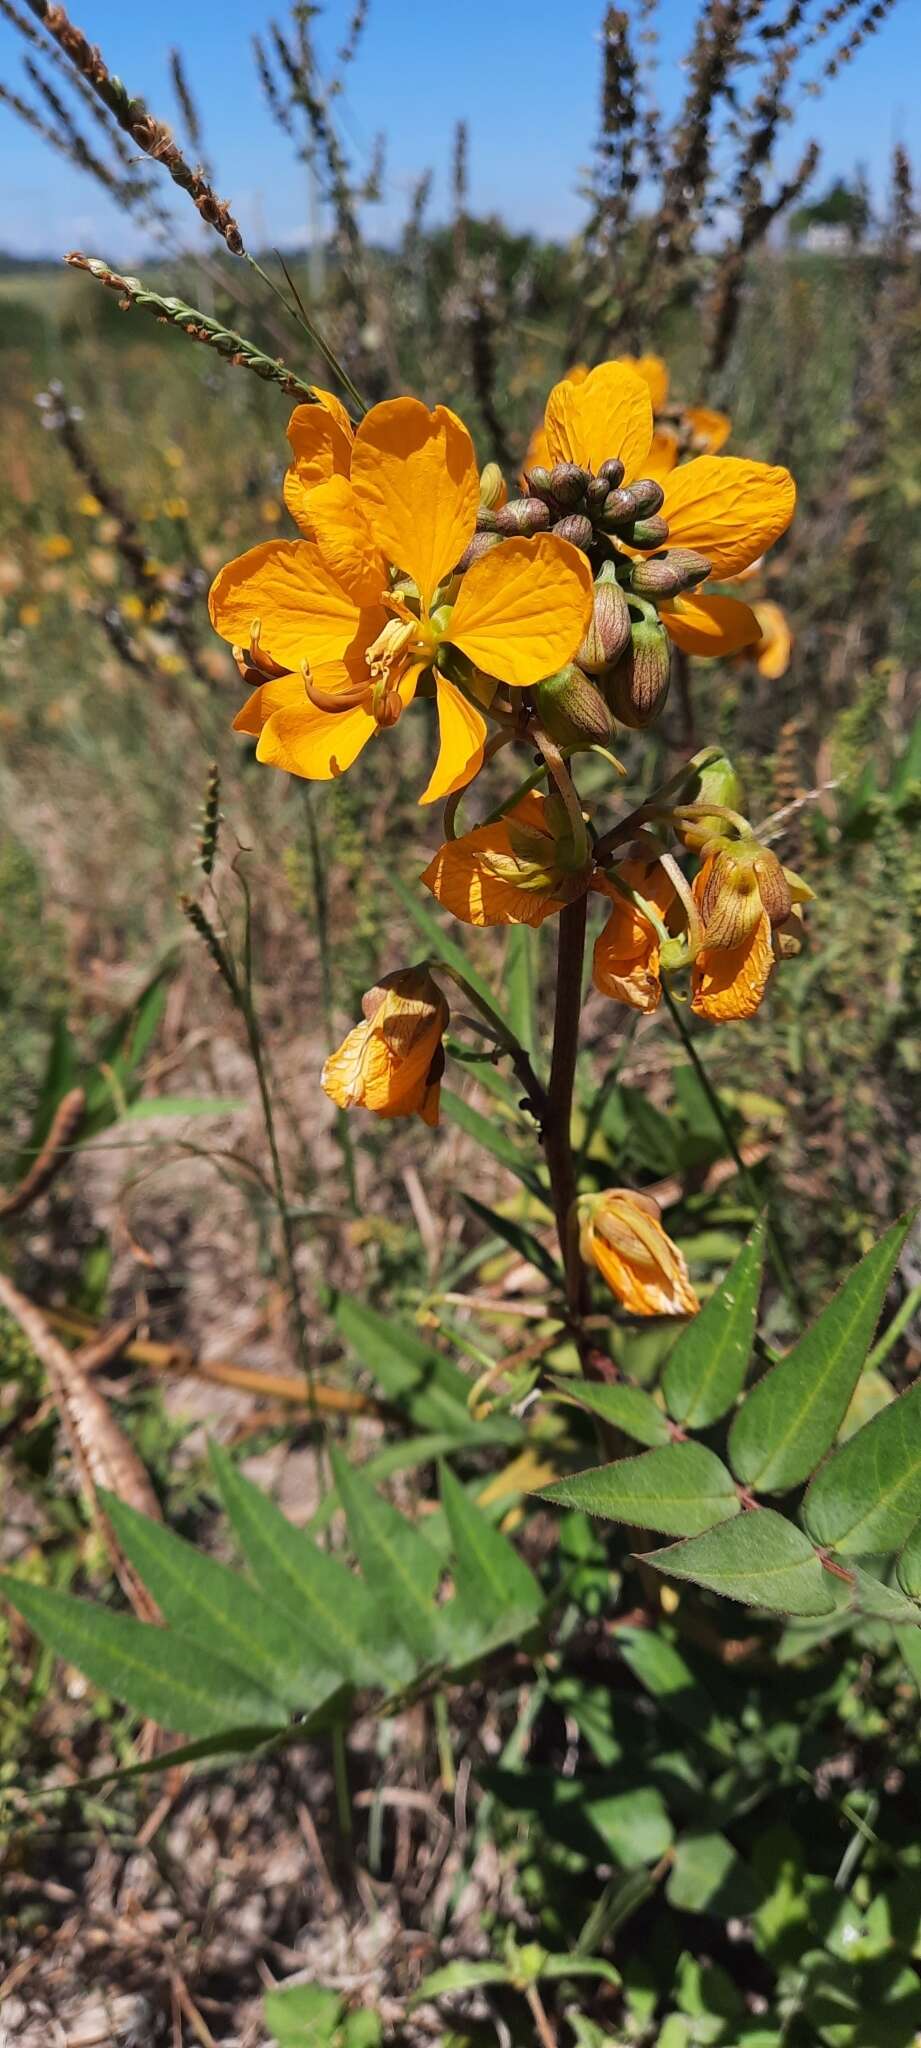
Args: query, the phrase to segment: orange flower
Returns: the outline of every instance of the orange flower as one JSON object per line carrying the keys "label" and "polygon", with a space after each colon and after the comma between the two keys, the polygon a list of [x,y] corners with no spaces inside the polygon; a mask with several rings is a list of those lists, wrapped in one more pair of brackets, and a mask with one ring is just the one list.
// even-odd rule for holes
{"label": "orange flower", "polygon": [[387,976],[363,998],[364,1022],[353,1028],[337,1051],[326,1060],[321,1077],[324,1091],[341,1108],[361,1105],[384,1119],[418,1114],[428,1126],[439,1124],[440,1083],[445,1064],[442,1040],[450,1019],[449,1007],[426,967],[399,970]]}
{"label": "orange flower", "polygon": [[781,606],[770,599],[756,600],[752,607],[761,631],[761,638],[756,651],[756,665],[760,674],[772,680],[780,679],[788,671],[793,648],[793,636],[788,619]]}
{"label": "orange flower", "polygon": [[810,898],[813,892],[792,871],[784,869],[775,856],[754,840],[711,844],[692,888],[703,925],[703,941],[692,967],[692,1010],[716,1022],[746,1019],[757,1013],[781,947],[774,945],[774,928],[784,928],[794,905]]}
{"label": "orange flower", "polygon": [[[551,534],[509,539],[466,571],[455,597],[451,574],[475,530],[480,482],[469,433],[457,417],[443,406],[431,412],[416,399],[400,398],[373,407],[348,443],[344,421],[322,406],[298,408],[294,417],[301,446],[298,489],[313,541],[262,543],[220,571],[209,596],[215,630],[236,645],[258,645],[286,675],[256,690],[234,722],[237,730],[258,734],[257,758],[309,779],[331,779],[349,767],[370,739],[398,721],[425,676],[435,696],[440,730],[439,756],[421,802],[433,802],[464,786],[481,766],[486,730],[481,712],[443,670],[444,650],[458,650],[475,668],[512,687],[529,687],[560,667],[578,648],[591,615],[592,579],[588,562],[567,541]],[[325,481],[309,480],[327,467]]]}
{"label": "orange flower", "polygon": [[684,1257],[662,1228],[658,1204],[650,1197],[624,1189],[612,1189],[599,1196],[579,1199],[580,1253],[584,1261],[595,1266],[610,1289],[632,1315],[695,1315],[700,1305],[689,1278]]}
{"label": "orange flower", "polygon": [[588,862],[574,864],[572,832],[561,799],[528,793],[502,818],[443,844],[421,877],[438,901],[456,917],[474,926],[525,924],[535,927],[586,892],[589,878]]}
{"label": "orange flower", "polygon": [[[712,575],[720,580],[735,577],[780,537],[793,515],[796,488],[786,468],[707,453],[677,467],[679,438],[655,435],[652,393],[661,390],[664,367],[657,358],[608,362],[582,376],[565,378],[551,391],[546,408],[541,448],[544,467],[570,461],[597,474],[603,463],[616,457],[624,464],[624,486],[651,476],[666,492],[660,513],[668,528],[667,547],[689,548],[710,560]],[[660,603],[661,620],[676,644],[690,654],[727,655],[759,641],[760,627],[752,609],[734,598],[710,594],[699,588]],[[710,448],[723,444],[723,416],[698,414],[699,432]]]}
{"label": "orange flower", "polygon": [[314,538],[308,503],[310,492],[335,475],[348,477],[355,432],[346,410],[336,395],[314,386],[317,404],[301,404],[293,410],[286,433],[295,457],[284,478],[283,495],[288,511],[306,538]]}
{"label": "orange flower", "polygon": [[[650,921],[624,896],[615,883],[599,876],[593,886],[610,898],[612,905],[608,920],[595,942],[593,964],[593,985],[602,993],[647,1014],[656,1009],[661,999],[660,962],[660,936]],[[626,859],[616,871],[624,884],[633,889],[657,910],[664,921],[676,898],[673,883],[656,858]]]}

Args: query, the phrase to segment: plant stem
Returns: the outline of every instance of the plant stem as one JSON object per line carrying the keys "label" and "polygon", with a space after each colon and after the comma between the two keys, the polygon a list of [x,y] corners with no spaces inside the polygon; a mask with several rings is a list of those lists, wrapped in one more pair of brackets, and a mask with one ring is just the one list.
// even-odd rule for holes
{"label": "plant stem", "polygon": [[542,1135],[549,1174],[558,1235],[566,1279],[567,1305],[576,1330],[590,1307],[588,1275],[580,1257],[571,1215],[577,1188],[571,1137],[571,1118],[581,1010],[582,979],[587,913],[587,894],[562,909],[558,925],[557,977],[551,1070]]}
{"label": "plant stem", "polygon": [[[310,783],[305,783],[304,792],[311,879],[316,915],[316,930],[320,967],[323,1014],[327,1043],[332,1046],[335,1037],[332,961],[329,933],[329,916],[326,877]],[[337,1107],[335,1119],[336,1138],[343,1158],[349,1201],[353,1214],[358,1214],[358,1204],[354,1149],[346,1110]]]}
{"label": "plant stem", "polygon": [[768,1203],[761,1195],[741,1154],[716,1091],[679,1007],[663,978],[663,994],[673,1022],[706,1097],[717,1125],[736,1166],[757,1214],[764,1212],[767,1246],[779,1285],[792,1310],[799,1318],[802,1306],[797,1289],[768,1211]]}
{"label": "plant stem", "polygon": [[271,1162],[273,1191],[280,1223],[289,1296],[289,1310],[297,1360],[305,1378],[309,1408],[313,1419],[318,1417],[314,1386],[313,1371],[296,1259],[297,1241],[293,1218],[289,1204],[277,1138],[275,1119],[258,1018],[255,1008],[251,988],[247,986],[241,993],[240,1005],[245,1023],[249,1048],[256,1075]]}

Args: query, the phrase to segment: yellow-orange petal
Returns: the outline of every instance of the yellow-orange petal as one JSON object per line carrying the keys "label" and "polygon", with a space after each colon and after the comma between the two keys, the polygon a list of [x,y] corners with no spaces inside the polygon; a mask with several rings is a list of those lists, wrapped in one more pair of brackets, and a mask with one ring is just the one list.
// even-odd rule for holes
{"label": "yellow-orange petal", "polygon": [[[593,957],[593,984],[599,992],[649,1015],[661,1001],[660,942],[654,927],[612,883],[599,876],[593,887],[610,899],[611,909],[606,924],[596,939]],[[674,902],[674,886],[659,862],[625,861],[617,870],[624,882],[646,898],[664,919]]]}
{"label": "yellow-orange petal", "polygon": [[587,629],[592,614],[593,582],[588,560],[568,542],[550,533],[529,538],[517,537],[504,541],[474,564],[464,575],[449,627],[450,640],[478,667],[514,687],[529,687],[553,673],[575,654]]}
{"label": "yellow-orange petal", "polygon": [[434,983],[420,989],[418,971],[408,970],[389,977],[364,1001],[371,1005],[369,1017],[354,1027],[338,1049],[326,1060],[320,1081],[325,1092],[342,1108],[361,1106],[383,1117],[418,1114],[429,1124],[437,1123],[442,1039],[449,1022],[449,1008]]}
{"label": "yellow-orange petal", "polygon": [[579,384],[566,378],[551,391],[545,413],[545,427],[552,463],[571,461],[597,471],[604,461],[618,457],[624,464],[626,483],[640,476],[653,440],[653,417],[648,385],[633,367],[610,361],[592,370]]}
{"label": "yellow-orange petal", "polygon": [[215,630],[232,644],[249,645],[253,621],[259,620],[261,648],[283,667],[295,670],[305,658],[312,664],[342,658],[349,650],[370,645],[390,616],[379,605],[362,610],[326,569],[315,545],[278,540],[260,544],[221,569],[211,588],[208,607]]}
{"label": "yellow-orange petal", "polygon": [[465,426],[450,409],[440,405],[432,413],[418,399],[403,397],[379,403],[366,415],[356,434],[351,463],[351,481],[375,540],[388,559],[416,581],[424,604],[429,606],[436,587],[458,561],[474,531],[479,500],[479,477],[472,440]]}
{"label": "yellow-orange petal", "polygon": [[305,708],[282,709],[273,714],[262,729],[256,752],[259,761],[308,780],[332,780],[346,771],[378,729],[376,720],[361,706],[339,712],[322,712],[308,702]]}
{"label": "yellow-orange petal", "polygon": [[786,468],[729,456],[706,455],[677,467],[666,482],[662,515],[669,527],[668,545],[690,547],[708,556],[714,577],[721,579],[735,576],[774,543],[787,528],[795,510],[796,490],[792,476]]}
{"label": "yellow-orange petal", "polygon": [[703,948],[693,966],[691,1007],[695,1013],[715,1022],[742,1020],[752,1017],[760,1007],[774,964],[770,919],[764,911],[744,940],[734,948]]}
{"label": "yellow-orange petal", "polygon": [[454,684],[435,670],[436,703],[439,731],[439,750],[433,773],[418,803],[425,805],[441,800],[469,783],[482,765],[487,729],[485,721],[480,713]]}
{"label": "yellow-orange petal", "polygon": [[654,413],[658,413],[663,410],[667,400],[669,387],[669,374],[666,364],[660,357],[653,355],[635,356],[625,355],[615,360],[631,368],[642,377],[648,388]]}
{"label": "yellow-orange petal", "polygon": [[[587,875],[563,876],[554,871],[554,838],[546,823],[544,799],[532,791],[504,818],[477,828],[454,841],[447,841],[438,851],[421,878],[442,905],[467,924],[478,926],[525,924],[536,927],[586,890]],[[546,837],[546,860],[541,881],[542,858],[538,852],[533,860],[515,850],[509,832],[510,821],[529,832],[536,841]]]}
{"label": "yellow-orange petal", "polygon": [[737,599],[696,591],[684,593],[660,606],[661,620],[674,643],[686,653],[704,657],[727,656],[760,641],[761,629],[755,610]]}
{"label": "yellow-orange petal", "polygon": [[349,481],[344,476],[336,475],[310,492],[310,516],[314,537],[324,565],[342,588],[359,605],[377,604],[388,585],[386,562],[376,546],[359,501]]}
{"label": "yellow-orange petal", "polygon": [[684,422],[689,431],[694,449],[700,453],[715,454],[724,446],[732,430],[732,423],[729,417],[724,413],[703,407],[688,407],[683,409]]}
{"label": "yellow-orange petal", "polygon": [[643,475],[659,482],[664,486],[668,477],[677,464],[679,455],[679,442],[676,434],[668,428],[656,428],[651,447],[643,465]]}
{"label": "yellow-orange petal", "polygon": [[759,600],[752,607],[761,630],[761,638],[756,651],[756,663],[759,673],[772,680],[780,679],[789,669],[793,646],[793,635],[786,615],[781,607],[772,600]]}
{"label": "yellow-orange petal", "polygon": [[657,1204],[649,1198],[628,1190],[614,1190],[599,1199],[580,1237],[580,1250],[595,1264],[611,1290],[630,1312],[639,1316],[693,1314],[700,1308],[682,1253],[663,1229]]}
{"label": "yellow-orange petal", "polygon": [[342,403],[334,394],[314,386],[318,403],[297,405],[291,413],[286,432],[298,472],[305,484],[323,482],[334,474],[348,475],[353,435],[352,424]]}
{"label": "yellow-orange petal", "polygon": [[308,703],[303,676],[290,674],[266,682],[256,688],[238,711],[232,723],[233,730],[258,738],[269,718],[278,710],[303,709]]}

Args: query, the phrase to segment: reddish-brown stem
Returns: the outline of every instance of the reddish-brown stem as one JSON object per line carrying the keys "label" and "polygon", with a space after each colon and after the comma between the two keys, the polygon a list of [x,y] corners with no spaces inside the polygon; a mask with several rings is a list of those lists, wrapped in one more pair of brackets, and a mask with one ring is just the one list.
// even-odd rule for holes
{"label": "reddish-brown stem", "polygon": [[558,1235],[566,1279],[567,1306],[577,1333],[590,1304],[588,1277],[580,1256],[572,1212],[577,1190],[571,1139],[571,1117],[581,1009],[582,978],[588,901],[585,895],[563,909],[559,917],[557,975],[552,1061],[542,1135],[549,1174]]}

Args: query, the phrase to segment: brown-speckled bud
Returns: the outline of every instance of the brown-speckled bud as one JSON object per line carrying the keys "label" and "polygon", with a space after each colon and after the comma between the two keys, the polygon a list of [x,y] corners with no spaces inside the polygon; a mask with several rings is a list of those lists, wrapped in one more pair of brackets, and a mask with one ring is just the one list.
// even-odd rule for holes
{"label": "brown-speckled bud", "polygon": [[545,729],[559,745],[572,747],[606,742],[612,734],[611,712],[597,686],[574,661],[536,686],[532,693],[535,709]]}
{"label": "brown-speckled bud", "polygon": [[572,545],[583,551],[590,549],[594,539],[594,530],[591,522],[584,514],[572,513],[554,523],[552,531],[561,538],[568,540]]}
{"label": "brown-speckled bud", "polygon": [[665,629],[656,621],[642,620],[633,624],[630,642],[610,676],[605,678],[605,690],[608,701],[617,718],[628,727],[641,728],[649,724],[663,708],[669,687],[670,643]]}
{"label": "brown-speckled bud", "polygon": [[476,532],[456,565],[457,571],[462,573],[471,567],[501,543],[503,537],[497,532]]}
{"label": "brown-speckled bud", "polygon": [[645,519],[659,512],[664,502],[665,493],[661,484],[653,479],[644,479],[631,482],[630,490],[637,506],[638,516]]}
{"label": "brown-speckled bud", "polygon": [[677,548],[635,563],[631,575],[631,587],[641,595],[668,597],[693,588],[711,573],[711,562],[696,550]]}
{"label": "brown-speckled bud", "polygon": [[595,583],[592,619],[577,656],[580,666],[592,675],[600,675],[617,661],[630,639],[631,617],[624,592],[616,580],[604,578]]}
{"label": "brown-speckled bud", "polygon": [[600,513],[600,522],[606,531],[629,524],[637,517],[636,503],[629,488],[615,487],[610,490]]}
{"label": "brown-speckled bud", "polygon": [[524,473],[524,481],[530,494],[538,496],[546,500],[552,497],[550,471],[542,466],[536,466]]}
{"label": "brown-speckled bud", "polygon": [[557,504],[564,510],[572,509],[581,504],[590,479],[590,473],[579,465],[572,463],[561,463],[554,466],[550,473],[550,489]]}
{"label": "brown-speckled bud", "polygon": [[497,513],[491,508],[482,504],[478,508],[476,519],[476,532],[497,532]]}
{"label": "brown-speckled bud", "polygon": [[497,509],[495,516],[497,529],[501,534],[529,536],[550,527],[550,512],[546,503],[536,495],[513,499]]}
{"label": "brown-speckled bud", "polygon": [[766,848],[759,848],[754,861],[754,867],[762,903],[771,921],[772,926],[782,924],[790,914],[793,906],[792,892],[783,868],[776,855]]}
{"label": "brown-speckled bud", "polygon": [[598,471],[598,476],[606,481],[610,490],[616,489],[622,484],[625,471],[624,463],[618,458],[611,458],[602,463]]}
{"label": "brown-speckled bud", "polygon": [[666,520],[658,513],[648,518],[636,520],[630,536],[631,542],[638,547],[647,548],[661,548],[667,542],[669,530]]}
{"label": "brown-speckled bud", "polygon": [[591,478],[585,493],[586,508],[590,514],[598,514],[605,503],[610,487],[604,478],[597,476]]}

